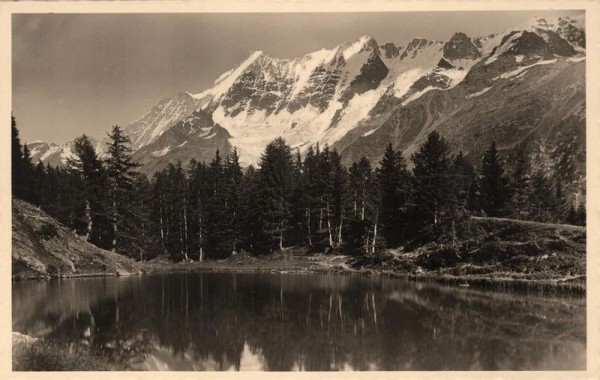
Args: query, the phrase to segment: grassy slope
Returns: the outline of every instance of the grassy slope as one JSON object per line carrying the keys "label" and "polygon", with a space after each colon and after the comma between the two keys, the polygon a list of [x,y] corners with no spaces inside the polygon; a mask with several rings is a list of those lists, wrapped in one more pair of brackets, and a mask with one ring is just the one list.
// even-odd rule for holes
{"label": "grassy slope", "polygon": [[95,370],[104,371],[125,370],[129,369],[125,363],[120,361],[111,360],[101,353],[91,348],[87,345],[79,343],[67,344],[55,343],[47,340],[34,338],[20,333],[13,332],[12,357],[13,355],[12,367],[13,371],[82,371]]}
{"label": "grassy slope", "polygon": [[528,287],[532,284],[538,284],[540,288],[550,285],[554,285],[564,289],[581,292],[585,291],[586,265],[586,232],[584,227],[514,220],[513,219],[472,217],[467,224],[462,238],[453,244],[442,245],[431,243],[418,248],[410,252],[391,252],[387,255],[360,259],[353,262],[353,267],[372,270],[399,272],[417,278],[433,278],[445,282],[463,284],[468,283],[490,288],[499,283],[513,283],[512,287]]}
{"label": "grassy slope", "polygon": [[13,279],[22,279],[46,277],[69,277],[103,275],[126,275],[140,272],[137,263],[123,256],[103,250],[83,240],[74,233],[36,207],[26,202],[14,199],[12,210],[12,273]]}

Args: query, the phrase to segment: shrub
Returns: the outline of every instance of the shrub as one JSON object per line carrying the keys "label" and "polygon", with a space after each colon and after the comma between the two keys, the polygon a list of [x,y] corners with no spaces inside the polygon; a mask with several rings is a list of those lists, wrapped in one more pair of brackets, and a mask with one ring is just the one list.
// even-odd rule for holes
{"label": "shrub", "polygon": [[49,240],[57,236],[58,236],[58,232],[56,228],[53,224],[48,223],[44,223],[41,227],[40,232],[39,232],[41,237],[45,240]]}

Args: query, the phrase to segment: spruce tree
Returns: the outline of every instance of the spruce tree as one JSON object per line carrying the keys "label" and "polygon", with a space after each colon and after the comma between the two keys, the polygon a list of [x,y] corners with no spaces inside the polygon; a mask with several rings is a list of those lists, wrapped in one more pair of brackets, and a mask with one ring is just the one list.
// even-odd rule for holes
{"label": "spruce tree", "polygon": [[413,228],[417,229],[425,227],[432,228],[435,237],[443,233],[442,222],[452,215],[453,200],[452,183],[450,176],[451,170],[451,160],[449,146],[445,139],[438,132],[434,131],[428,135],[427,139],[411,157],[414,165],[413,171],[414,183],[414,201]]}
{"label": "spruce tree", "polygon": [[234,242],[233,237],[231,209],[228,204],[228,198],[227,181],[225,174],[227,162],[224,163],[219,151],[217,150],[213,159],[208,167],[208,174],[207,178],[209,189],[206,208],[206,239],[207,257],[212,258],[222,258],[227,257],[232,253]]}
{"label": "spruce tree", "polygon": [[528,203],[530,219],[541,222],[555,222],[554,216],[556,212],[557,204],[555,196],[555,192],[552,188],[551,182],[541,170],[538,170],[533,173],[528,191]]}
{"label": "spruce tree", "polygon": [[525,219],[529,219],[529,191],[531,183],[531,171],[530,160],[527,151],[527,144],[521,143],[511,152],[509,161],[511,165],[509,186],[511,191],[509,201],[511,211],[508,213],[512,218]]}
{"label": "spruce tree", "polygon": [[369,236],[378,204],[378,193],[375,176],[370,163],[364,156],[359,161],[352,164],[349,171],[348,199],[350,220],[347,224],[344,245],[344,250],[349,253],[357,255],[362,254],[368,254],[371,240]]}
{"label": "spruce tree", "polygon": [[23,199],[29,202],[34,202],[35,194],[36,190],[35,185],[35,177],[34,167],[29,150],[25,143],[23,146],[23,155],[21,163],[21,171],[22,191]]}
{"label": "spruce tree", "polygon": [[107,149],[106,170],[108,182],[108,208],[110,211],[110,215],[112,227],[111,234],[111,250],[114,252],[123,252],[122,247],[128,244],[127,242],[120,242],[120,240],[129,240],[133,238],[132,231],[128,217],[131,212],[132,191],[134,186],[134,180],[137,174],[135,170],[140,165],[132,160],[133,151],[130,146],[131,143],[129,137],[124,134],[120,127],[115,125],[112,130],[108,135]]}
{"label": "spruce tree", "polygon": [[309,147],[306,153],[303,165],[305,186],[304,195],[304,202],[306,209],[306,242],[310,250],[319,250],[323,249],[322,236],[323,195],[325,190],[325,180],[323,171],[322,158],[318,144],[315,148]]}
{"label": "spruce tree", "polygon": [[16,121],[13,115],[11,118],[11,171],[12,193],[14,197],[21,198],[23,195],[23,189],[22,166],[23,157],[22,146],[20,141],[19,132],[16,126]]}
{"label": "spruce tree", "polygon": [[294,158],[293,175],[293,186],[292,195],[290,201],[290,210],[291,214],[290,219],[289,238],[289,242],[293,245],[301,244],[305,242],[308,231],[306,220],[307,215],[306,206],[306,177],[304,171],[304,165],[299,151],[296,151]]}
{"label": "spruce tree", "polygon": [[44,165],[40,160],[34,167],[33,181],[34,195],[32,201],[35,204],[44,208],[45,210],[47,203],[48,190],[47,187],[47,178],[46,171]]}
{"label": "spruce tree", "polygon": [[455,199],[457,203],[457,207],[460,209],[468,209],[469,198],[474,197],[474,195],[469,193],[477,188],[471,189],[472,185],[476,179],[474,167],[464,155],[462,151],[460,151],[455,157],[453,163],[452,170],[453,190],[455,194]]}
{"label": "spruce tree", "polygon": [[225,186],[223,190],[225,193],[225,206],[226,217],[229,221],[228,226],[228,230],[230,234],[227,238],[230,248],[230,252],[235,252],[239,251],[242,240],[242,228],[241,223],[243,222],[242,199],[243,173],[239,162],[239,158],[236,147],[227,157],[223,173],[225,180]]}
{"label": "spruce tree", "polygon": [[330,239],[329,244],[331,248],[339,249],[343,243],[343,234],[344,222],[346,218],[346,214],[345,205],[347,197],[347,186],[348,174],[346,169],[341,163],[341,155],[335,150],[330,151],[329,162],[328,190],[326,210],[329,218],[328,223],[328,227]]}
{"label": "spruce tree", "polygon": [[385,151],[383,157],[376,172],[379,189],[379,216],[378,221],[381,225],[381,233],[386,242],[393,247],[398,246],[405,234],[406,218],[406,206],[409,190],[408,185],[410,180],[404,159],[400,151],[395,152],[390,142]]}
{"label": "spruce tree", "polygon": [[[110,248],[107,239],[105,207],[103,203],[106,192],[105,172],[90,140],[86,135],[82,135],[73,142],[72,149],[74,153],[72,157],[67,158],[67,167],[72,174],[71,179],[67,178],[58,171],[59,177],[59,183],[61,187],[62,207],[72,210],[70,225],[80,232],[84,231],[87,241],[103,248]],[[77,186],[80,180],[83,186]]]}
{"label": "spruce tree", "polygon": [[259,195],[260,206],[262,211],[260,216],[264,234],[268,237],[269,247],[265,247],[271,251],[278,250],[282,250],[286,244],[290,217],[290,200],[292,192],[293,180],[293,162],[290,148],[282,138],[278,138],[268,144],[260,160],[260,170],[259,170],[261,189]]}
{"label": "spruce tree", "polygon": [[483,209],[486,215],[496,217],[504,215],[505,209],[505,203],[509,196],[507,179],[504,174],[504,169],[494,141],[492,141],[484,155],[482,161],[480,190]]}
{"label": "spruce tree", "polygon": [[257,254],[263,254],[270,251],[270,244],[269,237],[264,232],[263,207],[262,209],[263,202],[261,198],[262,186],[260,172],[251,165],[246,170],[244,177],[244,185],[243,198],[245,201],[245,218],[247,222],[244,225],[242,234],[245,248]]}
{"label": "spruce tree", "polygon": [[207,234],[206,230],[208,199],[208,174],[206,165],[202,162],[198,162],[193,159],[189,162],[188,171],[188,194],[189,202],[188,202],[190,225],[188,244],[188,250],[190,257],[194,257],[201,261],[206,257],[206,238]]}

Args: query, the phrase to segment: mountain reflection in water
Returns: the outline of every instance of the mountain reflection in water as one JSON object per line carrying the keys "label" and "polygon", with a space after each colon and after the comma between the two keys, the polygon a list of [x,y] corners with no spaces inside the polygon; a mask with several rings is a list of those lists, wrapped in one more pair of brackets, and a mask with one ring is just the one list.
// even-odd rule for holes
{"label": "mountain reflection in water", "polygon": [[13,331],[61,342],[82,342],[103,351],[110,357],[127,359],[135,369],[154,370],[466,370],[563,370],[586,369],[585,298],[557,298],[505,293],[492,293],[391,279],[328,275],[195,273],[144,276],[140,277],[79,279],[43,282],[13,283]]}

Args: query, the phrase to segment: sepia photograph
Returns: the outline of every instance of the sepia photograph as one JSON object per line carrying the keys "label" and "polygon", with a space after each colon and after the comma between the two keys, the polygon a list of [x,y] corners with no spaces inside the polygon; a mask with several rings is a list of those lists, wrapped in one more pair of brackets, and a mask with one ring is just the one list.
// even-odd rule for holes
{"label": "sepia photograph", "polygon": [[588,371],[586,160],[586,9],[404,10],[400,4],[391,11],[275,12],[12,12],[10,16],[10,194],[11,297],[12,371]]}

